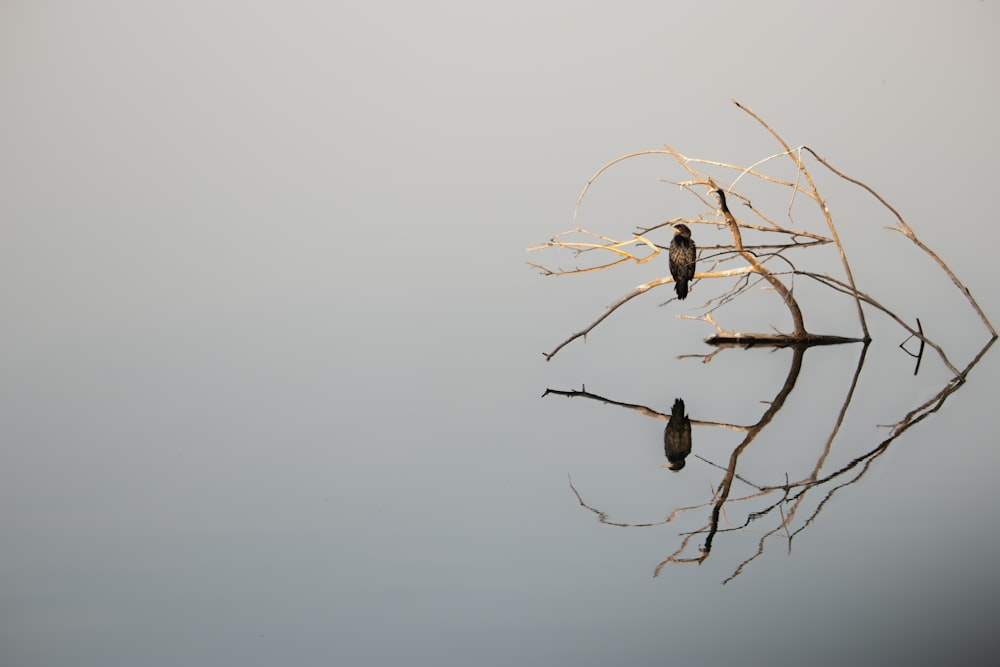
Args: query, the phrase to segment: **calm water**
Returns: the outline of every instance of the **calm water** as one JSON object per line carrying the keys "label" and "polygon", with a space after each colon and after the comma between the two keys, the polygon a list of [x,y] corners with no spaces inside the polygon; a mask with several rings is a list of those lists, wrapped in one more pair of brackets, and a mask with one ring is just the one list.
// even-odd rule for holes
{"label": "calm water", "polygon": [[[995,7],[911,18],[914,40],[885,45],[891,12],[858,29],[849,8],[810,18],[851,32],[883,59],[844,62],[822,38],[806,54],[831,87],[821,103],[788,98],[788,77],[765,65],[721,93],[707,71],[680,71],[670,58],[705,47],[694,36],[665,48],[662,26],[705,23],[706,17],[658,7],[589,13],[544,4],[491,17],[457,5],[380,14],[312,7],[142,9],[110,3],[62,12],[17,3],[0,11],[3,88],[13,93],[3,111],[1,295],[3,307],[0,467],[0,659],[9,665],[702,665],[989,664],[996,661],[999,538],[995,471],[1000,460],[989,423],[999,373],[996,348],[987,352],[937,410],[890,440],[893,425],[949,387],[950,373],[929,350],[916,377],[897,325],[871,311],[872,345],[845,345],[808,349],[726,349],[707,360],[709,325],[688,319],[716,285],[700,282],[684,304],[667,304],[670,286],[640,297],[546,363],[543,355],[635,285],[666,274],[664,259],[579,277],[543,277],[526,266],[524,249],[576,224],[617,236],[682,214],[681,172],[663,155],[626,162],[597,182],[575,222],[571,210],[584,183],[607,159],[667,142],[690,155],[749,164],[780,149],[727,99],[742,94],[794,143],[808,141],[840,167],[877,187],[960,276],[996,323],[1000,308],[990,267],[996,238],[980,200],[941,185],[944,154],[985,183],[993,181],[995,92],[977,84],[998,52],[983,32]],[[894,222],[865,195],[825,175],[821,185],[849,248],[858,284],[927,332],[963,370],[989,339],[956,290],[908,241],[881,228]],[[756,289],[717,317],[725,327],[763,331],[789,324],[772,293]],[[857,334],[854,309],[801,281],[795,285],[815,332]],[[665,469],[663,417],[679,397],[692,421],[692,451],[680,473]],[[760,40],[743,26],[772,24],[732,5],[726,44],[707,66],[721,72]],[[942,32],[952,42],[945,62],[933,62],[921,47]],[[694,234],[702,246],[725,242],[725,230],[704,224]],[[784,221],[788,198],[753,195]],[[787,62],[786,45],[761,51],[765,63]],[[738,450],[726,505],[717,495]]]}

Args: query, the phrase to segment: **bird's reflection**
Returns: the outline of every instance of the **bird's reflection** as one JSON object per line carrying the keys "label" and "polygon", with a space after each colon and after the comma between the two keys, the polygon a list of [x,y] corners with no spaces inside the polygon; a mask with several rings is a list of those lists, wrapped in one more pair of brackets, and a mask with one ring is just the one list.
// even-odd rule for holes
{"label": "bird's reflection", "polygon": [[[778,393],[766,403],[767,408],[753,424],[736,424],[710,420],[702,416],[691,422],[683,399],[676,398],[669,414],[643,404],[620,401],[588,391],[585,387],[578,390],[547,389],[545,394],[589,399],[637,412],[647,417],[667,421],[664,431],[664,451],[671,471],[684,469],[692,450],[692,426],[723,429],[743,434],[724,461],[716,462],[698,455],[693,458],[723,472],[708,498],[681,502],[658,521],[640,523],[614,520],[606,510],[590,505],[570,479],[570,487],[582,506],[597,515],[602,524],[619,527],[647,527],[660,526],[707,510],[708,516],[703,522],[696,519],[687,522],[690,529],[682,532],[678,548],[655,567],[655,577],[669,564],[702,563],[711,555],[717,538],[742,532],[751,528],[760,535],[757,549],[737,565],[725,583],[740,575],[748,565],[764,553],[766,544],[783,538],[790,552],[794,537],[813,524],[834,495],[858,482],[899,436],[938,410],[951,394],[964,384],[964,379],[997,339],[991,339],[961,373],[958,379],[947,382],[934,397],[907,413],[905,417],[892,425],[890,435],[859,453],[850,453],[851,458],[839,467],[830,467],[832,451],[852,402],[868,349],[867,344],[862,347],[840,409],[830,424],[815,432],[810,439],[817,446],[814,465],[798,472],[774,471],[778,479],[753,479],[738,472],[743,454],[770,424],[793,391],[801,370],[807,345],[793,346],[788,373]],[[734,492],[733,483],[739,483],[741,490]]]}
{"label": "bird's reflection", "polygon": [[677,473],[685,467],[685,459],[691,453],[692,445],[692,435],[690,419],[685,412],[685,405],[683,399],[677,398],[674,402],[670,420],[664,429],[664,441],[665,455],[669,462],[668,468]]}

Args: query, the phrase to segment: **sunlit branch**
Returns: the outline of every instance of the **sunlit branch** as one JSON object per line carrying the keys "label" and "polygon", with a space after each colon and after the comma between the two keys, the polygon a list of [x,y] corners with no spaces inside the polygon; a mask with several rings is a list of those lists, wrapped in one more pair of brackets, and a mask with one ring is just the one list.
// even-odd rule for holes
{"label": "sunlit branch", "polygon": [[662,154],[667,151],[653,149],[655,150],[650,150],[640,151],[617,158],[609,162],[599,169],[587,182],[577,200],[574,210],[573,219],[575,219],[577,215],[582,202],[590,187],[602,173],[612,166],[618,163],[631,158],[643,155],[658,154]]}
{"label": "sunlit branch", "polygon": [[[585,337],[595,328],[621,306],[636,297],[656,287],[674,282],[672,277],[669,276],[638,285],[628,294],[620,298],[609,306],[604,313],[584,329],[570,336],[548,353],[543,353],[546,360],[550,360],[565,346],[578,338]],[[694,279],[724,277],[737,275],[750,272],[752,267],[743,267],[723,272],[701,273],[696,273]]]}
{"label": "sunlit branch", "polygon": [[[663,525],[690,511],[710,509],[707,522],[698,529],[683,531],[679,547],[656,566],[654,577],[669,563],[700,563],[709,557],[717,536],[745,531],[758,521],[766,525],[754,552],[746,556],[723,583],[733,580],[762,555],[774,537],[784,535],[790,553],[793,538],[814,522],[836,493],[860,480],[898,437],[941,408],[999,336],[969,291],[943,261],[920,241],[899,214],[871,187],[838,171],[807,146],[793,148],[759,116],[734,100],[736,106],[757,121],[784,149],[744,167],[684,156],[669,147],[624,155],[604,165],[588,180],[576,203],[574,218],[592,184],[610,167],[630,158],[652,154],[669,156],[690,178],[685,181],[669,181],[706,209],[697,214],[676,217],[649,227],[637,226],[638,232],[630,240],[618,241],[577,228],[531,250],[557,249],[599,258],[597,265],[554,270],[540,264],[530,264],[547,275],[567,275],[608,269],[626,262],[645,263],[669,247],[652,239],[652,233],[679,223],[718,230],[725,224],[733,244],[698,246],[698,271],[692,279],[696,295],[706,294],[698,316],[679,315],[681,319],[700,319],[716,329],[706,341],[719,346],[707,355],[683,355],[677,358],[696,357],[709,364],[725,346],[793,346],[793,359],[786,381],[757,424],[746,426],[691,420],[691,424],[729,429],[745,434],[723,466],[696,454],[695,458],[724,471],[708,502],[678,507],[660,521],[648,523],[613,522],[607,513],[587,504],[570,479],[570,485],[580,505],[594,513],[602,524],[620,527],[647,527]],[[928,337],[918,317],[915,327],[857,287],[832,215],[804,163],[804,151],[840,178],[864,189],[897,218],[898,226],[889,228],[906,236],[939,266],[964,295],[992,337],[969,365],[960,370],[951,363],[943,348]],[[797,379],[807,344],[864,342],[848,392],[809,472],[775,484],[760,484],[737,472],[740,457],[783,406]],[[932,399],[910,410],[875,447],[834,470],[824,472],[854,397],[870,341],[865,304],[886,315],[910,335],[901,345],[905,351],[911,337],[921,341],[915,371],[919,370],[925,346],[933,349],[953,376]],[[742,333],[722,328],[713,317],[722,307],[741,300],[756,286],[770,287],[784,301],[793,321],[793,333]],[[805,326],[803,309],[823,306],[824,300],[796,302],[796,276],[807,276],[832,293],[854,299],[863,338],[809,334]],[[768,192],[788,188],[787,227],[751,204],[751,179],[773,186]],[[844,275],[842,279],[809,270],[804,261],[814,256],[797,254],[793,264],[789,249],[806,250],[831,242],[836,245]],[[584,338],[623,304],[653,288],[674,282],[669,276],[638,285],[604,310],[587,328],[570,336],[544,357],[548,360],[576,338]],[[667,423],[668,438],[671,415],[642,404],[618,401],[582,390],[547,389],[545,394],[584,398],[627,409]],[[796,205],[803,196],[817,205],[829,229],[822,235],[799,227]],[[794,178],[777,178],[761,169],[787,157],[795,166]],[[736,218],[726,199],[747,206],[751,222]],[[760,243],[752,234],[784,234],[785,243]],[[715,184],[719,169],[737,173],[728,186]],[[727,519],[727,507],[747,510],[735,525]],[[715,291],[698,288],[717,284],[702,279],[733,278]],[[754,491],[742,496],[733,492],[734,481],[749,485]],[[704,536],[697,555],[688,555],[694,536]],[[596,242],[565,239],[571,233],[587,234]],[[806,520],[796,519],[808,513],[806,501],[815,506]],[[673,467],[672,451],[668,440],[667,455]],[[701,168],[712,168],[712,175],[700,172]],[[827,495],[817,499],[819,488]]]}
{"label": "sunlit branch", "polygon": [[718,199],[718,207],[726,222],[733,237],[736,252],[742,256],[753,269],[757,273],[764,277],[781,297],[788,308],[793,321],[793,337],[804,337],[808,335],[806,331],[802,312],[794,298],[782,282],[771,274],[757,259],[753,254],[744,250],[740,226],[732,214],[727,205],[725,192],[715,184],[712,178],[702,179],[700,175],[692,169],[686,158],[675,151],[669,146],[664,147],[673,156],[680,166],[691,174],[697,184],[704,185],[710,193],[715,195]]}
{"label": "sunlit branch", "polygon": [[[837,246],[848,282],[852,289],[856,289],[855,283],[845,251],[840,239],[829,210],[819,194],[818,190],[809,173],[802,161],[798,150],[793,151],[779,134],[749,108],[742,105],[736,100],[732,100],[735,105],[755,119],[772,135],[785,150],[785,152],[795,163],[799,173],[806,179],[810,189],[826,220],[832,237]],[[868,330],[860,300],[856,299],[856,305],[861,326],[866,340],[870,340],[870,334]]]}
{"label": "sunlit branch", "polygon": [[805,271],[797,271],[798,274],[812,278],[838,291],[855,295],[858,299],[876,308],[890,317],[913,337],[917,338],[931,347],[936,351],[948,369],[956,375],[961,373],[950,361],[942,348],[924,335],[922,331],[917,331],[896,314],[868,295],[856,289],[852,289],[850,285],[826,275]]}
{"label": "sunlit branch", "polygon": [[809,147],[803,146],[803,150],[808,151],[817,161],[839,177],[866,190],[896,217],[899,227],[890,228],[903,234],[928,255],[948,276],[966,298],[992,336],[996,338],[998,334],[976,301],[972,296],[970,291],[958,278],[946,263],[934,252],[919,240],[917,236],[894,207],[889,204],[884,198],[868,185],[843,173],[836,169]]}

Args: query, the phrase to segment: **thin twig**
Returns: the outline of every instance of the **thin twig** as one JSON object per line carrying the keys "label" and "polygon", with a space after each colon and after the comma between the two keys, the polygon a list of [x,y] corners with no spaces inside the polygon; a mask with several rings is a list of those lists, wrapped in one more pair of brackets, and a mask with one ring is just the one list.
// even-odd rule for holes
{"label": "thin twig", "polygon": [[[855,283],[845,251],[841,242],[829,210],[820,196],[817,188],[797,151],[793,151],[781,136],[762,119],[750,109],[742,105],[737,100],[732,100],[735,105],[755,119],[774,137],[785,150],[786,154],[794,161],[799,171],[806,180],[813,194],[814,200],[818,203],[830,230],[831,235],[838,249],[848,282],[852,289],[856,289]],[[856,305],[861,326],[866,339],[870,339],[870,334],[868,330],[860,300],[856,299]]]}
{"label": "thin twig", "polygon": [[994,339],[998,334],[972,295],[970,291],[958,278],[946,263],[935,253],[920,241],[915,234],[896,209],[887,202],[881,195],[868,185],[843,173],[832,166],[808,146],[801,147],[807,151],[821,164],[841,178],[864,189],[874,197],[895,216],[899,224],[898,228],[893,228],[908,238],[935,261],[964,295]]}

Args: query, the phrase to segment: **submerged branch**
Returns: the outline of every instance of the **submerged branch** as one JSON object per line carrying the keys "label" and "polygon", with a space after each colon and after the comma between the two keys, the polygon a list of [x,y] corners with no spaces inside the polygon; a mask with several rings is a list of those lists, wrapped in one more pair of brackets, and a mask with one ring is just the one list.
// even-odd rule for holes
{"label": "submerged branch", "polygon": [[[793,356],[786,380],[757,423],[747,426],[690,420],[691,424],[741,431],[741,440],[717,463],[695,456],[722,471],[722,477],[710,491],[710,501],[678,507],[658,521],[643,523],[614,522],[605,511],[587,504],[570,479],[571,488],[581,506],[596,514],[602,524],[621,527],[660,526],[691,510],[709,510],[709,517],[691,522],[702,527],[681,533],[681,545],[654,569],[654,577],[669,563],[702,563],[710,556],[716,538],[754,526],[759,536],[756,551],[741,561],[726,582],[741,574],[748,565],[761,556],[773,537],[784,537],[790,553],[793,538],[812,523],[836,493],[861,479],[896,438],[941,408],[999,336],[971,294],[942,259],[919,240],[897,211],[869,186],[838,171],[807,146],[792,147],[760,117],[734,100],[734,104],[766,129],[784,150],[745,167],[687,157],[667,147],[624,155],[604,165],[587,182],[576,203],[574,218],[591,186],[610,166],[639,155],[669,154],[691,180],[671,183],[707,208],[642,228],[630,240],[620,242],[579,229],[565,232],[533,250],[555,247],[580,255],[603,250],[604,265],[555,271],[532,264],[550,276],[601,270],[628,261],[643,263],[674,248],[673,268],[690,267],[693,260],[704,270],[692,279],[735,277],[727,289],[710,293],[695,315],[679,317],[704,321],[717,330],[704,341],[716,348],[708,355],[696,355],[706,364],[727,347],[791,347]],[[940,267],[964,295],[992,336],[974,360],[961,371],[951,363],[942,347],[929,338],[918,318],[915,327],[857,287],[832,215],[804,163],[803,150],[838,177],[866,190],[899,221],[893,229],[910,239]],[[783,480],[750,480],[741,459],[750,445],[784,406],[802,369],[805,350],[812,346],[861,342],[863,346],[850,388],[830,430],[815,440],[822,450],[809,470],[791,477],[784,470]],[[926,347],[934,350],[953,376],[934,397],[913,408],[891,428],[888,439],[881,435],[857,450],[837,453],[842,460],[826,471],[835,446],[848,439],[842,432],[871,339],[866,320],[868,305],[885,314],[920,343],[915,373]],[[793,320],[793,332],[746,333],[726,330],[712,318],[714,312],[737,301],[757,285],[769,285],[783,300]],[[862,334],[856,337],[808,333],[795,292],[797,276],[809,277],[820,285],[821,300],[830,293],[854,299]],[[796,203],[805,197],[816,203],[828,227],[828,234],[810,211],[810,219],[823,235],[781,226],[782,217],[754,208],[750,200],[753,179],[789,192],[787,219],[798,227]],[[666,422],[663,447],[673,470],[678,448],[671,449],[672,416],[639,403],[624,403],[582,389],[578,390],[546,389],[545,394],[592,399]],[[675,245],[656,244],[648,234],[678,223],[705,229],[706,245],[699,245],[697,258],[679,257]],[[806,248],[835,242],[844,274],[837,278],[807,269],[799,253],[792,262],[790,248]],[[584,338],[622,305],[652,289],[675,281],[667,276],[639,285],[607,307],[602,315],[544,355],[548,361],[573,340]],[[760,171],[763,164],[781,159],[787,170],[786,155],[795,165],[794,179],[777,178]],[[708,173],[698,172],[702,165],[739,172],[728,186],[719,186]],[[732,245],[712,245],[711,229],[720,230],[724,223],[732,238]],[[577,231],[589,234],[599,242],[576,243],[560,237]],[[759,243],[762,233],[786,234],[788,243]],[[751,221],[738,220],[726,201],[741,202],[751,211],[740,213]],[[806,302],[801,294],[814,291],[809,287],[799,293],[803,306],[823,307],[825,303]],[[695,554],[688,549],[696,535],[705,539]],[[729,521],[737,503],[743,517]],[[689,422],[681,403],[682,428]],[[692,452],[688,430],[685,456]],[[739,268],[725,271],[719,269],[739,263]],[[757,244],[744,244],[744,234]],[[740,483],[753,487],[748,495]]]}
{"label": "submerged branch", "polygon": [[867,343],[871,341],[862,338],[815,334],[806,333],[801,335],[791,334],[735,333],[723,333],[712,335],[705,339],[705,343],[718,346],[738,346],[742,347],[765,346],[777,347],[831,345],[849,343]]}

